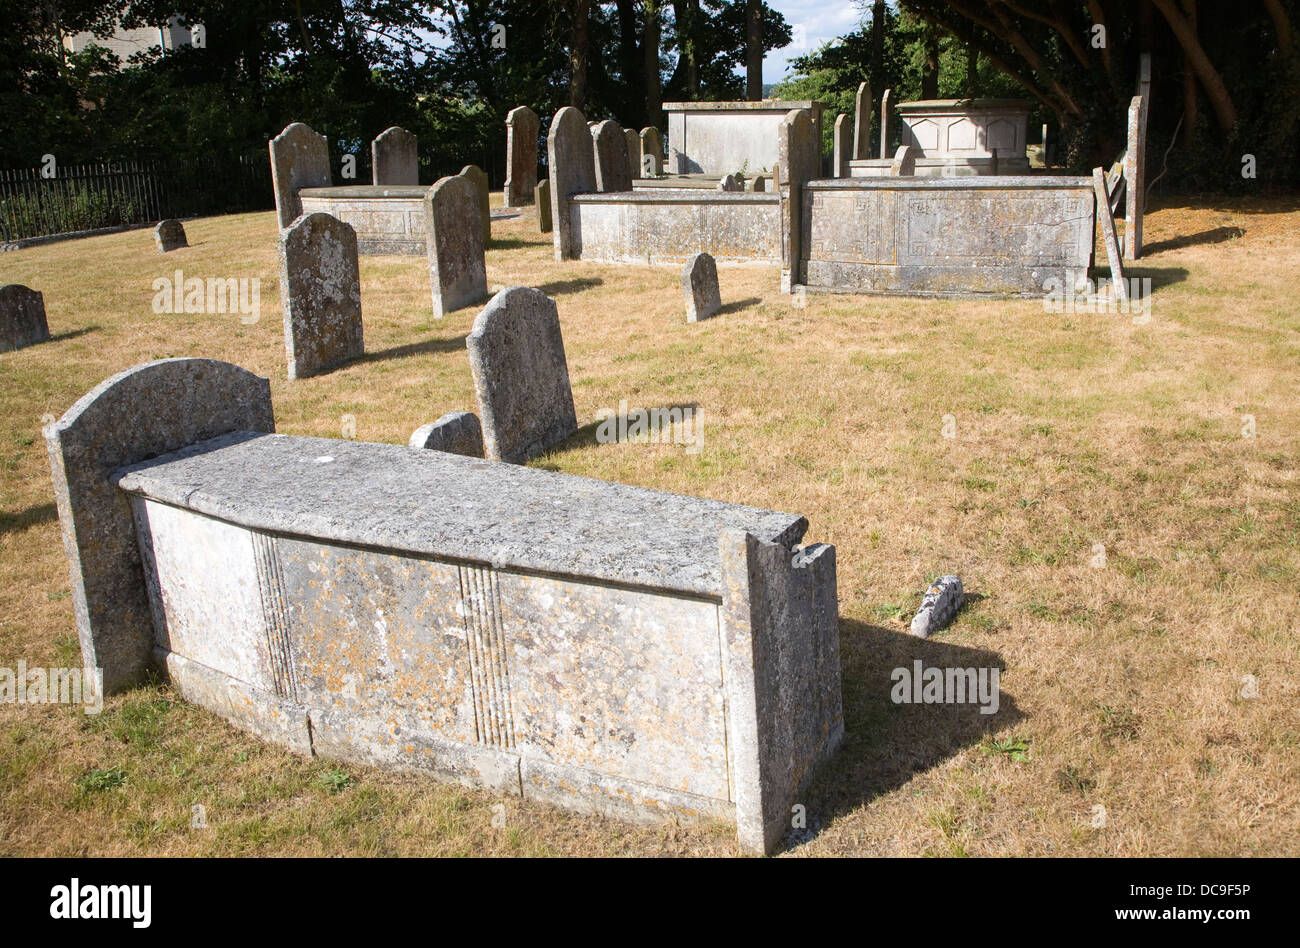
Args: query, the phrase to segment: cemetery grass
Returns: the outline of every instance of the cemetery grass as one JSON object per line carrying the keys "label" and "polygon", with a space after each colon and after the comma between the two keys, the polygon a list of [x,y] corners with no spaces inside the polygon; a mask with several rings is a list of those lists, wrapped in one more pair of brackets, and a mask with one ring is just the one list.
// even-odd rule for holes
{"label": "cemetery grass", "polygon": [[[1152,252],[1133,273],[1156,281],[1151,323],[1135,326],[1128,315],[1046,313],[1040,300],[969,302],[812,295],[803,310],[779,293],[775,268],[721,269],[722,315],[686,325],[678,269],[555,262],[531,215],[495,221],[489,283],[540,286],[558,301],[581,431],[538,467],[807,515],[810,540],[836,544],[846,743],[803,798],[811,826],[783,849],[791,855],[1300,855],[1300,661],[1300,499],[1295,470],[1300,437],[1300,315],[1293,296],[1300,263],[1300,209],[1292,202],[1185,203],[1153,209],[1146,224]],[[190,248],[159,256],[147,229],[0,254],[0,279],[43,290],[54,341],[0,357],[0,666],[79,664],[67,575],[40,426],[110,374],[154,358],[194,355],[228,360],[270,378],[279,432],[339,438],[351,417],[357,439],[396,443],[446,411],[476,407],[463,343],[478,307],[433,320],[422,260],[362,258],[366,359],[309,381],[286,382],[272,213],[187,221]],[[98,717],[68,707],[0,705],[0,851],[16,855],[730,855],[737,850],[728,827],[630,826],[404,775],[296,757],[241,733],[156,682],[109,699]],[[1000,709],[891,703],[892,668],[930,665],[1001,668]],[[154,314],[152,280],[181,269],[186,277],[260,277],[262,316]],[[677,444],[597,444],[596,411],[698,405],[702,451],[693,455]],[[944,572],[960,573],[972,600],[950,628],[926,642],[904,634],[926,583]],[[193,805],[205,807],[207,828],[191,828]]]}

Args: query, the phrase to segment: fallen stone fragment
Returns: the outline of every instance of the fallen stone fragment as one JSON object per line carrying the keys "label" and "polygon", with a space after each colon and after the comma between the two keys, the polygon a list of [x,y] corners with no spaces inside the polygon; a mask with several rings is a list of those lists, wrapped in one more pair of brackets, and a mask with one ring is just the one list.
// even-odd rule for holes
{"label": "fallen stone fragment", "polygon": [[910,629],[911,634],[925,638],[947,626],[966,601],[960,577],[950,574],[942,577],[927,589],[920,609],[912,621]]}

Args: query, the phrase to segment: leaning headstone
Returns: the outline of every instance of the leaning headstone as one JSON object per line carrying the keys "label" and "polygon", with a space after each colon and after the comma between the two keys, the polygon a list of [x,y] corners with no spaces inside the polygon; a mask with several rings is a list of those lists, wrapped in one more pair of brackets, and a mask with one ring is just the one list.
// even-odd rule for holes
{"label": "leaning headstone", "polygon": [[387,129],[374,139],[371,144],[372,164],[372,181],[374,185],[405,186],[418,184],[418,139],[416,135],[402,128],[394,126]]}
{"label": "leaning headstone", "polygon": [[916,158],[914,150],[909,145],[901,145],[896,151],[892,160],[890,168],[890,175],[897,176],[914,176]]}
{"label": "leaning headstone", "polygon": [[429,270],[435,319],[441,318],[448,312],[482,301],[487,294],[484,246],[481,230],[475,225],[480,205],[480,193],[472,180],[463,174],[441,178],[430,190],[425,197],[425,214]]}
{"label": "leaning headstone", "polygon": [[275,432],[269,381],[230,364],[204,359],[180,358],[163,360],[133,367],[101,383],[44,430],[64,546],[70,564],[72,601],[84,664],[104,670],[104,692],[113,693],[141,681],[153,665],[154,627],[131,507],[111,478],[119,468],[231,432]]}
{"label": "leaning headstone", "polygon": [[523,463],[546,452],[578,429],[556,303],[539,290],[525,287],[511,287],[499,292],[479,314],[466,341],[479,406],[487,459]]}
{"label": "leaning headstone", "polygon": [[328,214],[318,212],[301,217],[281,233],[279,248],[280,282],[289,380],[300,379],[315,375],[364,354],[357,240],[355,230],[349,225]]}
{"label": "leaning headstone", "polygon": [[1145,185],[1145,164],[1146,108],[1143,96],[1137,95],[1132,98],[1128,112],[1128,142],[1124,162],[1125,192],[1125,215],[1124,256],[1127,260],[1137,260],[1141,254]]}
{"label": "leaning headstone", "polygon": [[612,120],[606,120],[597,124],[592,130],[595,158],[596,190],[602,192],[618,192],[631,190],[631,181],[626,153],[627,143],[620,126]]}
{"label": "leaning headstone", "polygon": [[292,123],[269,142],[270,162],[275,203],[279,228],[287,228],[303,213],[298,192],[302,188],[327,187],[332,184],[327,141],[304,123]]}
{"label": "leaning headstone", "polygon": [[852,157],[856,160],[870,159],[870,123],[872,104],[872,95],[869,83],[861,82],[858,87],[855,99],[853,142]]}
{"label": "leaning headstone", "polygon": [[507,164],[503,198],[505,207],[521,207],[533,200],[537,182],[539,118],[528,106],[518,106],[507,115]]}
{"label": "leaning headstone", "polygon": [[745,190],[753,192],[765,192],[768,188],[768,177],[760,174],[750,177],[745,184]]}
{"label": "leaning headstone", "polygon": [[418,428],[409,439],[409,447],[436,450],[472,457],[482,458],[484,454],[482,431],[478,417],[471,412],[458,411],[445,414],[436,421]]}
{"label": "leaning headstone", "polygon": [[176,249],[188,246],[186,235],[181,221],[174,219],[168,219],[160,222],[154,229],[155,244],[159,252],[169,252]]}
{"label": "leaning headstone", "polygon": [[635,130],[624,128],[623,133],[625,138],[630,182],[642,176],[642,166],[640,148],[640,136]]}
{"label": "leaning headstone", "polygon": [[717,272],[715,260],[710,254],[700,252],[687,259],[682,272],[682,283],[685,300],[687,322],[695,322],[706,319],[716,314],[721,305]]}
{"label": "leaning headstone", "polygon": [[0,288],[0,352],[12,351],[50,340],[42,293],[19,284],[8,284]]}
{"label": "leaning headstone", "polygon": [[834,126],[832,161],[832,178],[849,178],[849,165],[851,144],[850,140],[849,115],[842,113],[837,116]]}
{"label": "leaning headstone", "polygon": [[535,204],[537,211],[538,228],[540,233],[548,233],[552,231],[553,224],[552,219],[552,209],[550,197],[550,187],[548,179],[537,183],[535,187]]}
{"label": "leaning headstone", "polygon": [[912,621],[910,628],[910,634],[924,638],[946,627],[961,608],[965,600],[961,579],[955,575],[945,575],[926,590],[921,607]]}
{"label": "leaning headstone", "polygon": [[658,128],[651,126],[642,129],[639,136],[640,144],[641,177],[660,176],[663,172],[663,156],[662,137]]}
{"label": "leaning headstone", "polygon": [[459,174],[471,182],[476,190],[478,206],[477,208],[481,225],[481,233],[482,243],[485,248],[489,245],[491,240],[490,189],[488,176],[483,170],[472,164],[464,167]]}
{"label": "leaning headstone", "polygon": [[1121,302],[1128,302],[1127,283],[1123,268],[1121,249],[1118,242],[1114,220],[1109,203],[1105,171],[1098,167],[1093,170],[1094,189],[1097,205],[1097,215],[1101,223],[1103,237],[1116,299]]}
{"label": "leaning headstone", "polygon": [[886,89],[882,96],[880,112],[880,146],[879,157],[884,158],[889,154],[890,111],[892,99],[892,89]]}
{"label": "leaning headstone", "polygon": [[575,258],[578,254],[578,243],[573,232],[570,210],[571,195],[596,191],[593,136],[581,111],[572,107],[562,107],[553,117],[548,134],[548,154],[549,184],[554,230],[554,251],[556,261]]}
{"label": "leaning headstone", "polygon": [[726,174],[719,182],[717,186],[718,190],[730,192],[744,191],[744,184],[742,180],[738,178],[733,174]]}

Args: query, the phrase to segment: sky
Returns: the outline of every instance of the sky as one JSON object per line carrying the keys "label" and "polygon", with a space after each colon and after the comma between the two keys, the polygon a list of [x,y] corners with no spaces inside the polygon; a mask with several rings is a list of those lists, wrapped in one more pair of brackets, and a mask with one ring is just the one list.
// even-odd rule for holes
{"label": "sky", "polygon": [[794,40],[791,45],[768,53],[763,63],[763,81],[766,85],[785,79],[789,71],[788,60],[805,55],[830,40],[856,29],[865,15],[849,0],[767,0],[769,6],[781,13],[794,32]]}

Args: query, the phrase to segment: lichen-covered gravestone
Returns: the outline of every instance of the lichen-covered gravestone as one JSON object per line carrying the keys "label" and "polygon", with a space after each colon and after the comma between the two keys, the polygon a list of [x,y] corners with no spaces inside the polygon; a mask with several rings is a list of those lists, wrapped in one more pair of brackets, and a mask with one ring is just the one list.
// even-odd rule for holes
{"label": "lichen-covered gravestone", "polygon": [[46,341],[50,339],[42,293],[19,284],[8,284],[0,288],[0,352],[8,352]]}
{"label": "lichen-covered gravestone", "polygon": [[518,106],[507,115],[507,166],[504,190],[504,207],[521,207],[533,200],[537,182],[539,118],[528,106]]}
{"label": "lichen-covered gravestone", "polygon": [[870,121],[872,105],[872,93],[868,83],[863,82],[858,85],[855,101],[853,140],[853,159],[870,159]]}
{"label": "lichen-covered gravestone", "polygon": [[606,120],[597,124],[591,131],[594,145],[596,190],[602,192],[617,192],[628,191],[632,188],[627,158],[627,143],[620,126],[612,120]]}
{"label": "lichen-covered gravestone", "polygon": [[716,263],[713,257],[707,253],[698,253],[687,259],[683,269],[682,282],[685,300],[687,322],[696,322],[711,317],[717,312],[721,305]]}
{"label": "lichen-covered gravestone", "polygon": [[652,126],[642,129],[640,133],[641,177],[660,176],[663,172],[663,156],[662,137],[657,127]]}
{"label": "lichen-covered gravestone", "polygon": [[926,590],[921,607],[912,621],[910,628],[911,634],[925,638],[947,626],[966,602],[961,580],[958,576],[949,574],[943,576],[933,585]]}
{"label": "lichen-covered gravestone", "polygon": [[446,313],[483,300],[487,293],[487,286],[482,231],[478,225],[479,193],[473,181],[463,174],[442,178],[430,189],[425,200],[428,257],[434,316],[441,319]]}
{"label": "lichen-covered gravestone", "polygon": [[839,178],[849,178],[849,162],[851,158],[850,149],[852,147],[850,138],[849,115],[842,113],[837,116],[834,126],[832,161],[832,177]]}
{"label": "lichen-covered gravestone", "polygon": [[372,162],[372,180],[374,185],[401,186],[418,186],[418,139],[416,135],[402,128],[394,126],[387,129],[374,139],[371,144]]}
{"label": "lichen-covered gravestone", "polygon": [[538,289],[511,286],[497,294],[476,319],[467,344],[483,430],[486,458],[521,464],[544,453],[576,431],[577,421],[556,303]]}
{"label": "lichen-covered gravestone", "polygon": [[280,281],[289,379],[299,379],[320,373],[364,353],[357,239],[351,226],[325,213],[314,213],[300,218],[282,233],[279,247]]}
{"label": "lichen-covered gravestone", "polygon": [[557,111],[551,123],[548,135],[548,161],[554,237],[554,254],[557,262],[579,256],[580,235],[575,235],[570,210],[572,194],[596,191],[593,136],[581,111],[575,108],[565,106]]}
{"label": "lichen-covered gravestone", "polygon": [[745,189],[752,192],[766,192],[768,188],[768,177],[760,174],[747,179]]}
{"label": "lichen-covered gravestone", "polygon": [[474,165],[466,165],[459,174],[473,184],[477,197],[477,208],[482,232],[481,236],[483,247],[487,246],[491,240],[490,191],[488,176],[483,170]]}
{"label": "lichen-covered gravestone", "polygon": [[187,239],[182,223],[176,219],[162,220],[155,228],[154,233],[156,247],[159,252],[169,252],[176,249],[188,246]]}
{"label": "lichen-covered gravestone", "polygon": [[289,227],[303,212],[298,192],[302,188],[327,187],[332,184],[327,141],[304,123],[291,123],[277,136],[269,142],[270,161],[275,202],[279,228]]}
{"label": "lichen-covered gravestone", "polygon": [[536,184],[535,191],[535,203],[537,214],[539,232],[548,233],[552,231],[553,223],[549,181],[544,180]]}
{"label": "lichen-covered gravestone", "polygon": [[629,175],[629,184],[642,176],[641,141],[639,133],[632,129],[624,128],[623,133],[625,138]]}
{"label": "lichen-covered gravestone", "polygon": [[880,147],[879,156],[883,158],[889,155],[890,121],[891,113],[892,89],[886,89],[882,96],[880,110]]}
{"label": "lichen-covered gravestone", "polygon": [[445,414],[436,421],[418,428],[409,438],[409,447],[437,450],[460,455],[482,458],[484,454],[482,430],[478,417],[471,412],[457,411]]}
{"label": "lichen-covered gravestone", "polygon": [[916,153],[909,145],[901,145],[897,150],[892,160],[890,168],[890,176],[915,176]]}

